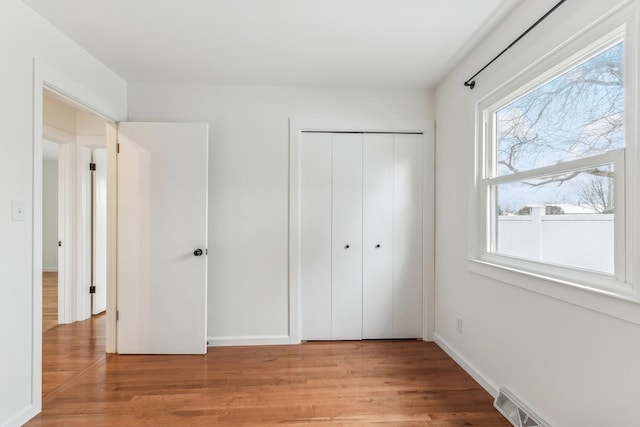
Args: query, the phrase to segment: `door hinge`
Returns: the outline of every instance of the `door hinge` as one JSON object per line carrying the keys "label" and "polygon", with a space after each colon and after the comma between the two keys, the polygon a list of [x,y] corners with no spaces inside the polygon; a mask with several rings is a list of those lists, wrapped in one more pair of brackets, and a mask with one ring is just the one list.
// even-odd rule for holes
{"label": "door hinge", "polygon": [[89,170],[92,171],[96,171],[96,163],[91,162],[90,164],[89,162]]}
{"label": "door hinge", "polygon": [[119,155],[120,151],[120,143],[117,143],[116,146],[116,151]]}
{"label": "door hinge", "polygon": [[96,289],[95,285],[91,285],[89,288],[89,290],[90,294],[94,294],[96,293]]}
{"label": "door hinge", "polygon": [[120,311],[116,310],[116,321],[120,320],[119,319],[119,312]]}
{"label": "door hinge", "polygon": [[58,241],[58,247],[62,247],[62,241]]}

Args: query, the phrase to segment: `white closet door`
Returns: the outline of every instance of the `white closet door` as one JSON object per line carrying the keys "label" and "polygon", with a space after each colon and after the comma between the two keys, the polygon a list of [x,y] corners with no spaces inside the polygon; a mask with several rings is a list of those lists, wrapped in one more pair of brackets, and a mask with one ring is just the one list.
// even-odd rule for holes
{"label": "white closet door", "polygon": [[393,338],[410,338],[422,336],[422,197],[423,192],[422,183],[423,135],[394,135],[394,220],[393,315]]}
{"label": "white closet door", "polygon": [[331,340],[331,286],[331,251],[332,191],[331,187],[332,177],[332,133],[304,133],[300,147],[301,174],[300,178],[301,192],[301,251],[300,270],[301,280],[301,339],[306,340]]}
{"label": "white closet door", "polygon": [[365,134],[363,150],[363,314],[363,339],[381,339],[393,337],[393,269],[394,181],[394,134]]}
{"label": "white closet door", "polygon": [[332,340],[353,340],[362,338],[362,134],[334,134],[332,144],[332,292]]}

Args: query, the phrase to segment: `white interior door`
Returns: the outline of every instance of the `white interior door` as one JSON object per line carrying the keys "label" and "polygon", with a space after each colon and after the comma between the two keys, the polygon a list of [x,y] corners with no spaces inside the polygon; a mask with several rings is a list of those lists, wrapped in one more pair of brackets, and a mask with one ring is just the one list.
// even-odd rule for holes
{"label": "white interior door", "polygon": [[119,320],[117,325],[117,352],[131,354],[206,354],[206,280],[208,129],[205,124],[167,123],[120,123],[118,128],[117,219],[117,307]]}
{"label": "white interior door", "polygon": [[331,340],[332,291],[331,274],[332,251],[331,247],[332,185],[332,151],[331,147],[332,133],[305,133],[300,147],[301,175],[300,179],[301,191],[301,246],[300,250],[301,262],[300,266],[301,288],[301,339],[306,340]]}
{"label": "white interior door", "polygon": [[93,283],[96,289],[93,295],[92,308],[92,314],[100,313],[106,310],[106,251],[107,247],[106,238],[106,215],[107,211],[106,196],[106,149],[95,149],[93,155],[93,161],[96,165],[96,169],[93,173]]}
{"label": "white interior door", "polygon": [[92,198],[91,177],[92,173],[88,165],[92,162],[92,149],[86,146],[76,144],[76,190],[75,195],[76,215],[75,219],[76,233],[76,273],[75,290],[76,306],[75,320],[85,320],[91,316],[91,300],[90,287],[92,283],[91,269],[92,253],[91,241],[92,237],[92,221],[91,208]]}
{"label": "white interior door", "polygon": [[365,134],[363,148],[363,293],[363,339],[381,339],[393,337],[393,245],[394,205],[394,134]]}
{"label": "white interior door", "polygon": [[67,324],[75,321],[75,300],[73,296],[73,286],[75,282],[75,262],[73,258],[75,243],[75,219],[74,204],[75,164],[76,151],[74,143],[59,144],[58,195],[58,324]]}
{"label": "white interior door", "polygon": [[362,134],[334,134],[332,144],[332,306],[332,340],[356,340],[362,338]]}

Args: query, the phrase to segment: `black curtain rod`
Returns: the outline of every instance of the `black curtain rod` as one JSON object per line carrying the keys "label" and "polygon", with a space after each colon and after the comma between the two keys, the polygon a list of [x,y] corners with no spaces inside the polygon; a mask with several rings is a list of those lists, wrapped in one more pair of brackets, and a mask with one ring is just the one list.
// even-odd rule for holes
{"label": "black curtain rod", "polygon": [[540,23],[556,10],[559,6],[563,4],[566,0],[561,0],[526,30],[503,50],[489,62],[471,77],[464,82],[464,86],[468,87],[472,90],[475,86],[475,82],[474,78],[487,68],[508,50],[512,47],[533,29]]}

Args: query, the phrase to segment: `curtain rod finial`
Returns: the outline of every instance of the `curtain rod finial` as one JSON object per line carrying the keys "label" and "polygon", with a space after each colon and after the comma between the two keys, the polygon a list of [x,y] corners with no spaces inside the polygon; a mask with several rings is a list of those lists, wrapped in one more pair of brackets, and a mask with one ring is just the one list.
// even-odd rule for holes
{"label": "curtain rod finial", "polygon": [[473,81],[468,81],[464,82],[464,86],[467,87],[471,88],[469,89],[474,89],[476,83],[475,80],[471,80]]}

